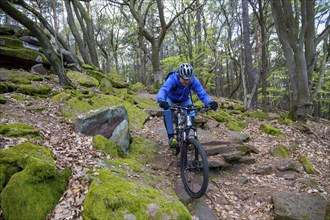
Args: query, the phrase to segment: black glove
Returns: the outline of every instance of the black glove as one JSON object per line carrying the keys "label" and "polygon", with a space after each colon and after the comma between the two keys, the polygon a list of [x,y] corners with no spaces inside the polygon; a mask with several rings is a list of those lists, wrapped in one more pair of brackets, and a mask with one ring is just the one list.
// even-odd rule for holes
{"label": "black glove", "polygon": [[218,107],[218,103],[215,101],[211,101],[209,104],[209,105],[211,108],[211,109],[215,111],[215,109],[216,111]]}
{"label": "black glove", "polygon": [[164,101],[160,101],[159,104],[159,106],[165,110],[169,109],[170,106],[169,106],[168,102]]}

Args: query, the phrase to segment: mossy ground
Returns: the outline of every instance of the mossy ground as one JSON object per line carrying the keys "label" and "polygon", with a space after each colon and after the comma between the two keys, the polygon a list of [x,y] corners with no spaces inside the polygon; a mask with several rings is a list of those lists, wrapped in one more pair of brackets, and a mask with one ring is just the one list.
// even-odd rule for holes
{"label": "mossy ground", "polygon": [[274,127],[271,125],[267,123],[262,123],[264,124],[261,124],[259,129],[264,132],[268,134],[282,138],[286,138],[285,137],[283,134],[278,128]]}
{"label": "mossy ground", "polygon": [[33,138],[40,139],[41,141],[42,137],[40,136],[39,135],[39,130],[36,128],[35,128],[32,126],[24,124],[0,124],[0,134],[1,134],[7,137],[20,137]]}

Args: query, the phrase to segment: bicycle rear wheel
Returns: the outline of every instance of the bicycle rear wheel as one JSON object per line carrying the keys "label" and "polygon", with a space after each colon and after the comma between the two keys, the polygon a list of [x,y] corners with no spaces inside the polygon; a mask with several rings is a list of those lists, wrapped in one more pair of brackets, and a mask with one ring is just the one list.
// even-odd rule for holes
{"label": "bicycle rear wheel", "polygon": [[186,191],[189,195],[191,197],[195,199],[202,197],[205,193],[207,189],[209,176],[209,170],[207,158],[204,149],[198,140],[194,138],[189,138],[186,146],[182,148],[180,160],[181,177]]}

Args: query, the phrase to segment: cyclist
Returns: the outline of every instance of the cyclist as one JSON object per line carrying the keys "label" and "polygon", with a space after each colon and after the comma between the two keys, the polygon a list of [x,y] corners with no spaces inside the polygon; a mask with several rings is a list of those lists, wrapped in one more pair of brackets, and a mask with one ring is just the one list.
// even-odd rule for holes
{"label": "cyclist", "polygon": [[[197,95],[200,100],[206,105],[209,105],[215,111],[218,107],[218,103],[212,100],[202,86],[200,82],[194,75],[194,71],[192,66],[187,63],[182,63],[179,67],[174,73],[170,75],[158,92],[157,101],[160,107],[164,109],[163,113],[164,117],[164,121],[165,127],[167,131],[169,143],[170,148],[175,148],[178,143],[174,136],[173,122],[172,115],[172,111],[167,109],[174,103],[183,106],[191,105],[192,101],[190,95],[190,89],[192,89]],[[194,122],[195,111],[194,113],[193,111],[189,113],[192,117],[192,122]]]}

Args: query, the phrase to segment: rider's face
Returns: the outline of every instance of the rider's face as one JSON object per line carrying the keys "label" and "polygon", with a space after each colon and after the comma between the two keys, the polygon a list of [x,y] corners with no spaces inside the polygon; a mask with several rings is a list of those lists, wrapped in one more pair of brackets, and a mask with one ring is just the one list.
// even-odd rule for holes
{"label": "rider's face", "polygon": [[190,79],[184,79],[180,77],[179,78],[179,79],[182,85],[185,87],[190,83]]}

